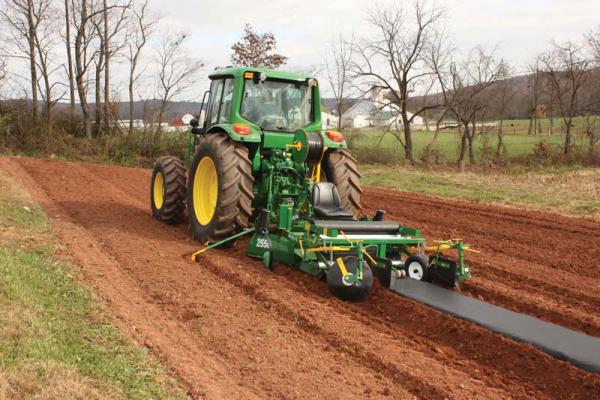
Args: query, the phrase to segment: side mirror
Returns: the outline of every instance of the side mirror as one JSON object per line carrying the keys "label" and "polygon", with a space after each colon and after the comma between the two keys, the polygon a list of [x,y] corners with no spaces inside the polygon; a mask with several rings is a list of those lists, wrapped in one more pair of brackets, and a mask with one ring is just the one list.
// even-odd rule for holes
{"label": "side mirror", "polygon": [[189,123],[189,125],[193,128],[197,128],[199,126],[199,122],[197,118],[192,118]]}

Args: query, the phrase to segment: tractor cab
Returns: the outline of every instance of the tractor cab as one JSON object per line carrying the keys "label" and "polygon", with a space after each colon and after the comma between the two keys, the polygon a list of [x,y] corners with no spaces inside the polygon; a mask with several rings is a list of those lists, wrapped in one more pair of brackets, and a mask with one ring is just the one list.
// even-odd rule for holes
{"label": "tractor cab", "polygon": [[197,135],[220,129],[224,130],[232,135],[245,136],[251,141],[262,132],[278,132],[293,134],[297,129],[321,130],[320,105],[320,98],[316,79],[301,74],[269,70],[261,68],[229,68],[217,71],[209,76],[211,83],[210,89],[204,94],[203,103],[206,113],[200,112],[197,118],[191,120],[192,132]]}

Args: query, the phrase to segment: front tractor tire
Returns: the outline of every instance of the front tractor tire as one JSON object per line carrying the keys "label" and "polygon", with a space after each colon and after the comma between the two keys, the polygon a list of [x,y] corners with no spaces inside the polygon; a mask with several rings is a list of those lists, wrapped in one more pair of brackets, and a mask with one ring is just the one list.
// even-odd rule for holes
{"label": "front tractor tire", "polygon": [[165,156],[159,158],[154,167],[151,178],[150,198],[152,214],[157,220],[170,224],[182,222],[185,205],[186,182],[185,171],[182,161],[175,157],[169,156]]}
{"label": "front tractor tire", "polygon": [[331,149],[326,152],[322,164],[327,181],[335,184],[339,193],[342,207],[346,208],[356,215],[358,214],[361,208],[360,201],[362,190],[360,186],[360,180],[361,176],[358,170],[357,161],[351,154],[350,149]]}
{"label": "front tractor tire", "polygon": [[199,241],[213,241],[221,239],[249,226],[252,210],[253,194],[252,190],[254,179],[252,173],[252,167],[246,147],[232,140],[225,133],[212,133],[201,138],[188,172],[187,203],[189,221],[194,238]]}

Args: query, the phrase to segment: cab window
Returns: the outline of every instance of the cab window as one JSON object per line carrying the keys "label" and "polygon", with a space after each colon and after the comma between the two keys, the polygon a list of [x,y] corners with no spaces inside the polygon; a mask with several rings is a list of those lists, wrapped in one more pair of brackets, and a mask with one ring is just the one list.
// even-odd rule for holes
{"label": "cab window", "polygon": [[263,129],[270,130],[292,132],[313,122],[312,103],[312,89],[305,84],[294,82],[267,79],[266,81],[257,83],[250,79],[246,79],[244,89],[240,114],[246,119],[258,125]]}
{"label": "cab window", "polygon": [[212,80],[211,87],[211,94],[209,102],[208,113],[208,117],[207,121],[209,126],[215,124],[217,120],[218,114],[218,110],[223,87],[223,79]]}
{"label": "cab window", "polygon": [[233,79],[229,78],[225,80],[222,98],[220,108],[218,120],[219,123],[225,123],[229,121],[233,96]]}

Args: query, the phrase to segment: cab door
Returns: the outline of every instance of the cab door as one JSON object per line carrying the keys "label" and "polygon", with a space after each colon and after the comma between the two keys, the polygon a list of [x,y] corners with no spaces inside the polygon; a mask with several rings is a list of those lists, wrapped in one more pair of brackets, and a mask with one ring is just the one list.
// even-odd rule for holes
{"label": "cab door", "polygon": [[223,87],[224,79],[214,79],[211,83],[210,94],[206,113],[206,117],[204,123],[204,127],[205,133],[208,128],[216,123],[218,116],[219,108],[223,92]]}
{"label": "cab door", "polygon": [[227,123],[231,120],[231,108],[233,101],[233,78],[222,78],[212,80],[210,92],[211,92],[207,112],[207,117],[205,120],[205,128],[208,128],[216,124]]}

